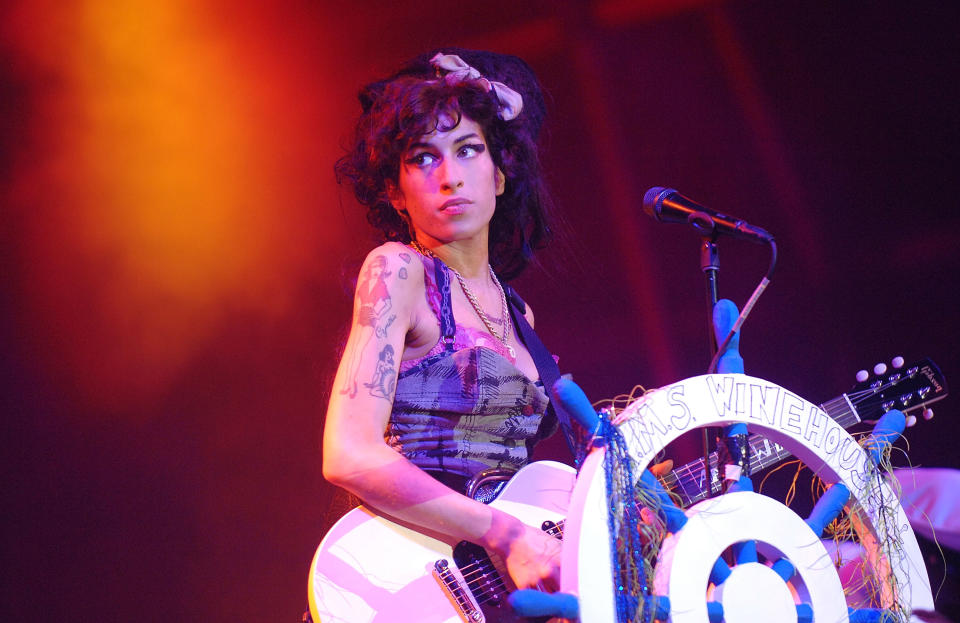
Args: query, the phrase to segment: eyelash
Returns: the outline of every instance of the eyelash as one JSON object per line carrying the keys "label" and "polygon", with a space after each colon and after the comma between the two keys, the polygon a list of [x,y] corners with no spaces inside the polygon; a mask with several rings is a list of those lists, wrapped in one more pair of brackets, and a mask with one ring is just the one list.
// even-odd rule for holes
{"label": "eyelash", "polygon": [[[436,159],[437,157],[433,154],[427,151],[423,151],[415,154],[405,161],[406,163],[414,166],[423,167],[428,166],[428,163],[424,162],[424,158],[431,158]],[[471,150],[475,153],[471,155],[478,155],[484,152],[486,148],[484,144],[480,143],[473,144],[465,144],[458,148],[457,153],[458,155],[465,150]]]}
{"label": "eyelash", "polygon": [[426,157],[433,158],[435,157],[428,152],[420,152],[412,156],[405,160],[405,164],[421,167],[427,166],[427,163],[423,161]]}
{"label": "eyelash", "polygon": [[475,155],[479,155],[485,151],[485,146],[481,143],[475,143],[473,144],[467,144],[463,145],[458,149],[458,153],[466,149],[470,149],[474,151]]}

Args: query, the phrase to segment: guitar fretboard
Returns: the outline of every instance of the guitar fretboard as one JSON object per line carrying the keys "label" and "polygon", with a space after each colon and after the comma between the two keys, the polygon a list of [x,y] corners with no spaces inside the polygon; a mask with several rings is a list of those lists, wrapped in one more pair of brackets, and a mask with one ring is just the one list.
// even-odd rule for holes
{"label": "guitar fretboard", "polygon": [[[709,455],[709,464],[711,476],[708,482],[703,457],[677,468],[660,479],[663,485],[679,495],[685,507],[707,498],[713,494],[719,493],[722,485],[718,472],[718,453],[714,452]],[[759,434],[749,435],[750,458],[750,473],[752,474],[777,464],[793,455],[788,450]],[[829,416],[846,429],[860,421],[846,394],[844,394],[819,406]]]}

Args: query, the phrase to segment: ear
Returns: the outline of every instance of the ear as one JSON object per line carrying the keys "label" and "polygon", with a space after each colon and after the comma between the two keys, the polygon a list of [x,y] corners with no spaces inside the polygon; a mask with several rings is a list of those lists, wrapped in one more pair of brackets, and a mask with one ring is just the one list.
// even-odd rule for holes
{"label": "ear", "polygon": [[499,166],[496,170],[495,178],[496,182],[496,196],[499,196],[503,194],[505,190],[505,176]]}
{"label": "ear", "polygon": [[386,189],[387,197],[394,209],[401,213],[405,211],[405,199],[402,192],[394,182],[388,180],[386,183]]}

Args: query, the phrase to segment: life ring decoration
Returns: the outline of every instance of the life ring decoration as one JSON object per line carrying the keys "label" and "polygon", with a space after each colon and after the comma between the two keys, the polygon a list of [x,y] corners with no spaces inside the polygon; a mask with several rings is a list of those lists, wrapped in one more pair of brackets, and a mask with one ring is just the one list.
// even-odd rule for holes
{"label": "life ring decoration", "polygon": [[[913,609],[934,610],[933,595],[915,536],[896,496],[876,469],[876,458],[818,406],[769,381],[741,374],[715,374],[693,377],[644,394],[618,415],[618,427],[636,474],[643,473],[661,450],[680,436],[704,427],[726,426],[740,422],[788,450],[829,486],[806,521],[780,502],[748,489],[730,492],[696,504],[681,512],[675,508],[672,529],[662,543],[650,589],[655,609],[637,620],[668,620],[676,623],[797,622],[838,623],[857,621],[905,619]],[[586,457],[572,495],[564,538],[562,591],[578,594],[581,623],[608,623],[618,620],[617,591],[611,554],[610,515],[604,463],[607,447],[597,447]],[[880,607],[872,611],[849,608],[837,570],[818,534],[845,506],[866,559],[866,568],[879,588]],[[722,554],[729,549],[738,553],[734,564],[728,564]],[[755,552],[761,552],[767,564],[759,563]]]}

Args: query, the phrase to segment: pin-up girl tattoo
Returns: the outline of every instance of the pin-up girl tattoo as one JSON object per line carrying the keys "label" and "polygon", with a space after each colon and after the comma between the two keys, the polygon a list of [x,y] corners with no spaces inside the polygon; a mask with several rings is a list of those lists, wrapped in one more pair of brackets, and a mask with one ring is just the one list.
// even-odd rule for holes
{"label": "pin-up girl tattoo", "polygon": [[[356,396],[358,390],[357,375],[362,354],[374,336],[385,337],[387,328],[395,318],[395,314],[387,319],[387,315],[393,304],[385,280],[391,273],[386,271],[387,262],[385,256],[377,256],[370,262],[357,289],[357,298],[359,303],[357,311],[356,324],[359,337],[356,347],[350,355],[348,373],[340,393],[347,394],[352,398]],[[382,357],[373,376],[376,382],[382,363]],[[382,387],[382,381],[375,384]],[[371,390],[372,395],[377,395]]]}
{"label": "pin-up girl tattoo", "polygon": [[370,395],[391,399],[396,382],[396,371],[394,357],[394,349],[390,344],[386,344],[380,353],[372,381],[369,383],[364,383],[364,386],[370,389]]}

